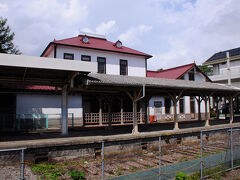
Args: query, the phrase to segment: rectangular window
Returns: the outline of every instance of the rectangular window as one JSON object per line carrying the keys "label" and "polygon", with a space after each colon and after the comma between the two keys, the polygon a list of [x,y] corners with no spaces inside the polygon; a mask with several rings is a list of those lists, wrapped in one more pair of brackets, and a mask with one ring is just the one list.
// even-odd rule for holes
{"label": "rectangular window", "polygon": [[73,60],[74,60],[74,54],[66,53],[64,53],[64,59]]}
{"label": "rectangular window", "polygon": [[193,115],[195,112],[195,101],[194,97],[191,96],[190,99],[190,111]]}
{"label": "rectangular window", "polygon": [[165,114],[170,114],[171,102],[170,98],[165,98]]}
{"label": "rectangular window", "polygon": [[184,97],[182,97],[181,99],[180,97],[179,104],[179,112],[182,114],[184,114],[184,108],[185,110],[184,103]]}
{"label": "rectangular window", "polygon": [[98,57],[97,59],[98,65],[98,73],[106,74],[106,58],[102,57]]}
{"label": "rectangular window", "polygon": [[84,61],[91,61],[91,56],[85,55],[81,55],[81,60]]}
{"label": "rectangular window", "polygon": [[128,61],[126,60],[120,60],[120,75],[128,75]]}
{"label": "rectangular window", "polygon": [[194,69],[193,68],[190,72],[189,70],[188,76],[189,74],[189,79],[190,81],[194,81],[195,79],[194,73]]}

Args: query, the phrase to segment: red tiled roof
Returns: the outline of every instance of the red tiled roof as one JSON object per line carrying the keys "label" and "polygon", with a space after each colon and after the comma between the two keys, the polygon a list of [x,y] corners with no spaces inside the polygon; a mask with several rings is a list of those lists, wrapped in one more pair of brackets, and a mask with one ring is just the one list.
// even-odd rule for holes
{"label": "red tiled roof", "polygon": [[[55,90],[55,87],[53,86],[46,86],[36,85],[32,85],[30,86],[25,86],[25,89],[32,90],[52,90],[50,91]],[[58,90],[60,90],[59,87]]]}
{"label": "red tiled roof", "polygon": [[107,51],[122,53],[129,54],[144,56],[147,58],[153,57],[150,55],[136,50],[123,46],[120,48],[116,47],[115,43],[109,41],[103,38],[99,38],[95,37],[87,36],[89,40],[89,42],[87,43],[85,43],[82,41],[83,35],[79,35],[79,36],[71,38],[60,40],[55,40],[49,44],[47,48],[44,51],[41,56],[47,56],[48,50],[51,46],[51,44],[55,44],[71,46],[85,48],[100,50]]}
{"label": "red tiled roof", "polygon": [[193,67],[197,65],[194,63],[191,64],[189,64],[185,65],[172,68],[160,71],[147,71],[147,77],[161,78],[172,79],[177,79],[179,78]]}

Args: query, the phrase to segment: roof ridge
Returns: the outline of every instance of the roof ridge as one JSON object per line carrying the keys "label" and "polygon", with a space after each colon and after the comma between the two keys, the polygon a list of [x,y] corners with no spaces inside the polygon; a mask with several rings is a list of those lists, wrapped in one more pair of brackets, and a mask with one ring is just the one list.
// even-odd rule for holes
{"label": "roof ridge", "polygon": [[179,66],[166,69],[159,71],[152,71],[150,72],[155,72],[160,73],[166,71],[172,70],[184,67],[191,65],[196,65],[196,63],[189,63],[191,64],[187,64]]}

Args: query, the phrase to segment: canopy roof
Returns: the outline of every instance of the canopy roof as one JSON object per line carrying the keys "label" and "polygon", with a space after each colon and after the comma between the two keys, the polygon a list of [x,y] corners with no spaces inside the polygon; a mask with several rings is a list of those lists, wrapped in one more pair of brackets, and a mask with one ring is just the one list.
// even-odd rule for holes
{"label": "canopy roof", "polygon": [[0,84],[6,84],[13,83],[17,85],[22,84],[31,85],[31,84],[35,85],[56,86],[61,86],[67,83],[71,78],[75,74],[81,73],[88,74],[91,70],[95,72],[97,68],[96,63],[91,62],[91,63],[87,62],[73,61],[64,61],[60,59],[47,58],[27,56],[7,54],[0,54]]}
{"label": "canopy roof", "polygon": [[240,93],[240,88],[239,88],[232,86],[227,86],[227,85],[208,82],[201,82],[182,80],[177,80],[160,78],[138,77],[129,76],[113,75],[102,74],[90,73],[87,77],[87,81],[84,83],[88,86],[91,87],[91,86],[95,88],[100,87],[110,90],[112,86],[112,88],[117,87],[120,89],[120,87],[126,88],[137,87],[142,87],[143,85],[149,90],[160,92],[174,91],[178,92],[179,91],[184,90],[185,94],[188,95],[202,94],[209,95],[213,93],[217,95],[222,95]]}

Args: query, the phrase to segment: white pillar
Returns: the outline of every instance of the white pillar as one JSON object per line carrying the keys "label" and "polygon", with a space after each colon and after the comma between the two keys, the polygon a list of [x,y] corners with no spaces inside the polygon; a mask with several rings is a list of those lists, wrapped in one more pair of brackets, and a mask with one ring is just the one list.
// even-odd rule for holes
{"label": "white pillar", "polygon": [[[207,102],[210,100],[206,97],[204,98],[205,106],[205,126],[209,126],[209,118],[207,108]],[[210,111],[209,112],[210,114]]]}
{"label": "white pillar", "polygon": [[134,99],[133,102],[133,127],[132,134],[138,134],[139,133],[138,129],[137,116],[137,103]]}
{"label": "white pillar", "polygon": [[62,99],[60,100],[62,100],[61,104],[62,102],[61,111],[62,118],[61,121],[61,131],[62,135],[67,135],[68,133],[68,97],[67,86],[64,86],[62,89]]}

